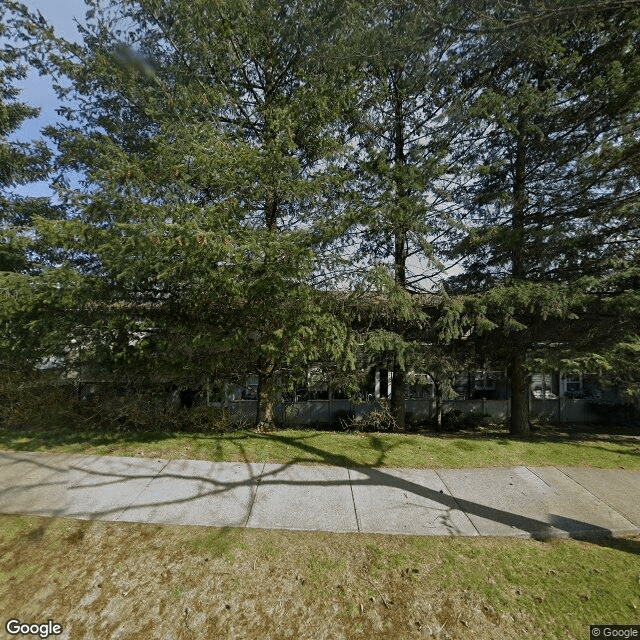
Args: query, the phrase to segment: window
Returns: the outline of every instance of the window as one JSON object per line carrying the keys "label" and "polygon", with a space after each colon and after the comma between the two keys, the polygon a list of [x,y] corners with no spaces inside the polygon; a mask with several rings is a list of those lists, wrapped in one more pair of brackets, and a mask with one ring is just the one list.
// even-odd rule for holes
{"label": "window", "polygon": [[565,377],[565,395],[568,397],[579,397],[582,392],[582,383],[581,376],[569,375]]}

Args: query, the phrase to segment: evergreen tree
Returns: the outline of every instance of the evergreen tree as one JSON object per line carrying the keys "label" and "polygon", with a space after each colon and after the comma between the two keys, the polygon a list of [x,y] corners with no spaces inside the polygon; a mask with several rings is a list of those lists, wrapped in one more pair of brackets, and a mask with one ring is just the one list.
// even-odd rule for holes
{"label": "evergreen tree", "polygon": [[[64,281],[57,284],[57,297],[76,301],[74,314],[68,308],[68,331],[90,347],[90,355],[118,371],[170,376],[185,384],[200,376],[259,374],[258,423],[273,424],[276,390],[306,374],[307,363],[344,354],[345,325],[326,309],[325,299],[310,286],[320,249],[332,233],[330,198],[340,177],[333,167],[342,149],[334,124],[340,114],[342,97],[323,62],[343,7],[307,1],[285,4],[245,0],[172,2],[148,0],[107,3],[90,0],[82,45],[54,41],[30,20],[24,31],[49,38],[42,68],[58,73],[60,95],[68,100],[66,124],[48,130],[58,147],[60,197],[64,198],[67,216],[41,228],[41,233],[66,252]],[[73,172],[81,172],[81,187],[72,187]]]}
{"label": "evergreen tree", "polygon": [[5,366],[16,365],[23,360],[24,351],[20,349],[20,338],[28,342],[28,317],[21,315],[21,310],[33,311],[33,300],[28,301],[24,307],[18,293],[27,290],[32,276],[43,268],[47,260],[34,235],[34,218],[51,215],[52,208],[47,197],[38,198],[20,195],[17,188],[42,179],[47,175],[50,153],[43,141],[22,142],[14,138],[25,121],[38,115],[39,110],[20,101],[18,83],[26,77],[27,70],[20,47],[15,26],[16,15],[4,3],[0,7],[0,41],[4,44],[0,54],[0,226],[2,233],[0,244],[0,316],[2,325],[5,329],[0,337],[0,346]]}
{"label": "evergreen tree", "polygon": [[427,317],[414,293],[432,289],[443,268],[436,248],[451,224],[451,198],[447,188],[449,167],[447,153],[452,132],[444,126],[444,113],[455,86],[454,64],[457,35],[449,28],[442,28],[443,14],[452,22],[458,19],[455,8],[440,2],[414,3],[391,1],[367,6],[358,16],[360,34],[354,58],[360,71],[357,109],[353,115],[352,131],[355,135],[354,186],[358,194],[359,217],[355,230],[360,235],[355,257],[368,271],[368,285],[382,294],[393,314],[382,313],[368,341],[371,350],[387,360],[393,374],[390,404],[397,428],[404,429],[406,384],[412,340],[421,339]]}
{"label": "evergreen tree", "polygon": [[466,272],[451,285],[473,294],[468,307],[478,316],[477,328],[494,334],[508,365],[511,381],[511,433],[528,433],[528,361],[532,356],[553,358],[559,354],[558,343],[565,344],[564,355],[584,353],[588,344],[592,354],[603,354],[625,331],[623,322],[609,320],[604,328],[602,312],[618,295],[607,284],[638,262],[637,177],[638,137],[638,8],[630,5],[601,9],[576,7],[570,12],[564,3],[524,4],[511,6],[507,14],[499,4],[485,15],[484,29],[468,41],[464,56],[472,63],[466,81],[470,89],[469,104],[463,115],[469,132],[465,160],[473,168],[466,194],[469,230],[457,247],[457,254],[466,256]]}

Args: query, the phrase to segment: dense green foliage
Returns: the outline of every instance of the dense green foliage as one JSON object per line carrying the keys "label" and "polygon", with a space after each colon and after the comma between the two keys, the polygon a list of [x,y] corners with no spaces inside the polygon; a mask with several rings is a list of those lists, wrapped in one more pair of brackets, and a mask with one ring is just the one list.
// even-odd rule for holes
{"label": "dense green foliage", "polygon": [[[12,231],[2,253],[3,303],[4,345],[32,364],[49,355],[63,356],[71,368],[156,382],[168,379],[185,386],[258,374],[258,422],[273,422],[276,393],[306,385],[310,364],[321,363],[327,376],[349,389],[363,364],[383,364],[394,371],[391,401],[393,417],[403,427],[406,373],[421,366],[441,386],[458,366],[490,361],[510,369],[513,432],[527,431],[527,374],[534,366],[609,371],[629,383],[637,381],[639,220],[640,11],[634,3],[612,0],[600,5],[553,0],[519,3],[384,3],[242,0],[171,2],[164,0],[87,1],[88,12],[79,43],[64,42],[20,4],[3,0],[6,24],[35,67],[55,79],[63,120],[47,129],[56,153],[57,216],[27,200],[3,200],[3,225]],[[32,178],[43,168],[47,149],[14,147],[0,158],[2,189]],[[2,59],[2,139],[33,111],[15,101],[13,50]]]}
{"label": "dense green foliage", "polygon": [[[483,329],[510,367],[513,400],[512,417],[514,431],[526,430],[528,356],[565,367],[617,368],[619,341],[636,341],[632,328],[638,319],[637,287],[628,276],[638,266],[638,119],[640,99],[637,88],[640,66],[638,8],[612,3],[599,9],[562,15],[563,4],[559,2],[555,19],[537,20],[532,9],[524,28],[506,29],[513,17],[512,9],[498,10],[485,17],[488,35],[468,39],[466,57],[479,62],[466,73],[485,73],[481,88],[475,87],[461,115],[472,151],[468,155],[469,185],[463,192],[468,227],[454,251],[465,258],[465,273],[455,280],[463,291],[474,292]],[[573,363],[565,361],[570,351]]]}
{"label": "dense green foliage", "polygon": [[33,357],[34,342],[29,327],[42,313],[37,287],[45,279],[48,267],[55,262],[55,249],[40,239],[35,231],[37,220],[55,217],[59,213],[46,198],[24,196],[29,184],[46,178],[50,164],[51,152],[42,140],[24,142],[17,133],[24,122],[37,116],[39,110],[19,101],[19,84],[26,76],[29,69],[22,58],[19,43],[14,40],[16,17],[3,3],[0,7],[0,41],[4,42],[0,55],[0,231],[0,324],[3,328],[0,338],[1,368],[21,368],[25,363],[29,368],[35,361]]}
{"label": "dense green foliage", "polygon": [[[13,140],[9,137],[19,128],[25,120],[37,116],[39,111],[17,100],[19,92],[16,84],[26,76],[26,69],[19,61],[19,54],[8,44],[0,54],[0,209],[1,213],[0,222],[5,233],[14,234],[27,229],[34,210],[43,203],[27,198],[19,198],[12,193],[12,188],[42,177],[45,170],[48,157],[46,147],[42,144],[30,144]],[[29,257],[21,250],[17,242],[10,243],[5,240],[0,246],[0,269],[3,273],[12,272],[23,272],[29,269]],[[5,23],[7,11],[1,7],[0,20],[0,38],[7,38],[10,25]]]}

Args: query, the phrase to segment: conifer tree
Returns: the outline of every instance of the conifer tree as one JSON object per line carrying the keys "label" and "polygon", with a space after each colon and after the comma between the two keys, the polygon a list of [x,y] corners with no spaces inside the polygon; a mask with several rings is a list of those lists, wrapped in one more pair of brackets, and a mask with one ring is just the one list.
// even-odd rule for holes
{"label": "conifer tree", "polygon": [[451,224],[451,198],[447,188],[449,177],[448,146],[453,133],[444,127],[444,115],[456,83],[453,73],[457,33],[442,27],[443,13],[452,24],[460,18],[453,7],[441,2],[413,3],[391,1],[367,6],[358,16],[360,36],[354,57],[360,71],[358,107],[353,115],[352,131],[355,135],[354,184],[359,196],[357,205],[359,241],[356,256],[367,269],[370,287],[384,298],[393,316],[383,313],[367,342],[371,350],[386,358],[393,373],[390,401],[391,409],[397,428],[403,429],[405,420],[405,395],[411,343],[425,333],[427,317],[414,294],[433,289],[435,280],[443,269],[437,247]]}
{"label": "conifer tree", "polygon": [[[69,318],[98,359],[121,372],[137,370],[187,381],[203,376],[259,374],[258,423],[273,424],[277,388],[306,373],[307,363],[344,354],[345,328],[310,285],[323,243],[329,242],[333,227],[329,198],[340,178],[333,168],[342,147],[334,125],[344,99],[323,61],[343,6],[303,1],[284,4],[244,0],[171,2],[146,0],[113,3],[90,0],[81,45],[47,40],[42,68],[58,74],[60,96],[67,98],[66,124],[48,130],[58,149],[60,195],[68,208],[66,217],[44,226],[41,232],[66,252],[65,268],[73,275],[60,285],[79,304]],[[26,17],[25,34],[48,36]],[[80,187],[71,182],[75,171],[82,175]]]}
{"label": "conifer tree", "polygon": [[28,317],[21,314],[34,310],[34,297],[29,292],[29,284],[34,274],[46,267],[46,258],[34,235],[34,219],[52,214],[53,209],[47,197],[40,198],[21,195],[18,189],[45,178],[49,167],[50,153],[44,141],[32,141],[26,142],[16,139],[20,128],[26,121],[38,115],[38,109],[20,101],[18,83],[26,77],[27,71],[15,28],[16,15],[2,3],[0,7],[0,39],[4,45],[0,53],[0,226],[2,233],[0,244],[0,322],[4,329],[0,338],[0,346],[5,366],[13,366],[24,360],[25,350],[20,348],[21,341],[28,341]]}
{"label": "conifer tree", "polygon": [[511,432],[528,433],[528,372],[531,356],[555,358],[560,354],[603,353],[625,332],[624,323],[609,317],[603,334],[602,312],[619,297],[608,284],[625,270],[637,268],[638,250],[637,194],[638,122],[638,9],[630,5],[598,9],[560,3],[524,4],[503,8],[499,4],[485,14],[484,28],[467,40],[466,59],[474,62],[465,82],[472,88],[463,117],[469,132],[466,157],[472,167],[466,198],[469,231],[457,247],[457,254],[466,256],[466,272],[456,280],[459,287],[472,295],[481,330],[494,334],[511,377]]}

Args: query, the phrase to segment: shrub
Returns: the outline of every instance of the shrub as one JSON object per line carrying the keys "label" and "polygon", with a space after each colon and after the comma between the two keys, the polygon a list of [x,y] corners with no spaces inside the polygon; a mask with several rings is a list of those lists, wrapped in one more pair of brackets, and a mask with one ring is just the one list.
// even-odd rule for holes
{"label": "shrub", "polygon": [[[449,411],[443,412],[442,419],[442,425],[441,429],[444,431],[457,431],[465,429],[477,429],[487,427],[491,424],[492,420],[490,415],[476,412],[465,413],[458,409],[454,409]],[[430,419],[430,423],[433,428],[437,428],[436,421],[436,417]]]}
{"label": "shrub", "polygon": [[46,425],[57,424],[60,420],[71,421],[81,419],[80,409],[75,386],[71,383],[63,384],[35,376],[29,377],[3,373],[0,377],[0,395],[3,399],[0,403],[0,424],[16,426],[39,425]]}
{"label": "shrub", "polygon": [[225,433],[232,432],[247,426],[244,422],[233,418],[229,410],[223,407],[196,406],[188,410],[182,410],[178,411],[180,424],[180,430],[192,432],[217,433]]}
{"label": "shrub", "polygon": [[101,401],[100,406],[105,413],[106,426],[117,426],[121,429],[140,431],[178,431],[189,432],[222,433],[234,431],[245,426],[242,421],[234,420],[229,411],[222,407],[210,407],[203,405],[198,405],[191,408],[180,408],[173,406],[167,406],[151,398],[132,394],[124,398],[114,399],[108,404]]}
{"label": "shrub", "polygon": [[354,415],[350,422],[348,428],[364,432],[391,432],[399,430],[387,404],[376,406],[373,410],[367,413]]}
{"label": "shrub", "polygon": [[421,417],[417,415],[412,412],[407,412],[405,416],[405,423],[407,431],[413,431],[426,426],[431,426],[431,419],[425,417]]}
{"label": "shrub", "polygon": [[16,426],[48,426],[57,425],[87,427],[85,426],[131,431],[195,431],[220,433],[232,431],[246,427],[246,422],[233,418],[227,409],[220,407],[208,407],[201,404],[189,408],[180,408],[171,402],[164,385],[152,386],[117,386],[110,383],[92,385],[92,392],[74,382],[62,382],[58,379],[49,379],[41,375],[25,376],[5,373],[0,375],[0,424]]}
{"label": "shrub", "polygon": [[347,430],[351,429],[355,418],[355,414],[353,411],[345,410],[338,410],[334,415],[332,421],[337,428],[341,430]]}

